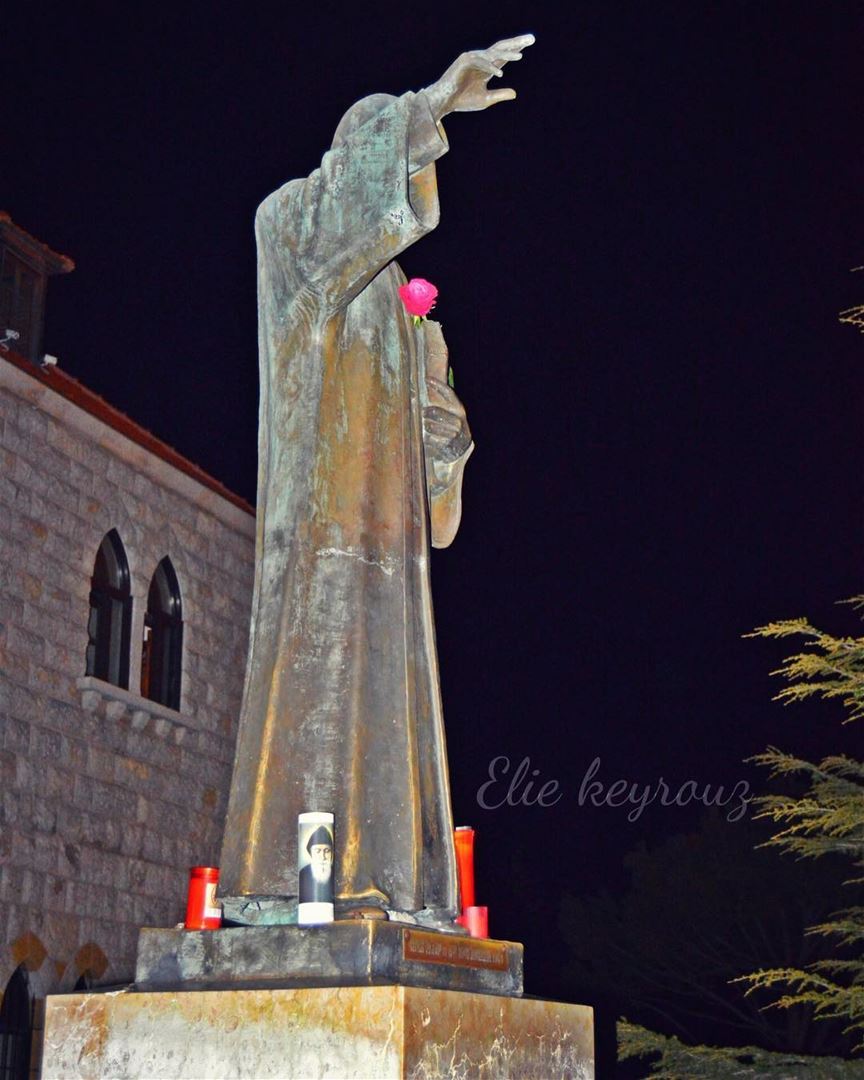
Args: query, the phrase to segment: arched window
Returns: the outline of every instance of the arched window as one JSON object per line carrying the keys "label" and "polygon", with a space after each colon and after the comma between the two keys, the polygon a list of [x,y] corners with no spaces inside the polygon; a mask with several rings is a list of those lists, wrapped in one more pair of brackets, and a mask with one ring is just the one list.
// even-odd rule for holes
{"label": "arched window", "polygon": [[144,625],[144,638],[142,651],[141,688],[142,696],[176,710],[180,709],[180,693],[183,625],[180,593],[176,575],[169,558],[165,556],[157,566],[150,585]]}
{"label": "arched window", "polygon": [[116,530],[112,529],[103,539],[97,553],[91,585],[86,662],[86,673],[128,690],[131,615],[132,605],[128,564],[121,540]]}
{"label": "arched window", "polygon": [[21,964],[11,976],[5,989],[0,1007],[0,1080],[27,1080],[29,1074],[32,1031],[32,1002],[26,969]]}

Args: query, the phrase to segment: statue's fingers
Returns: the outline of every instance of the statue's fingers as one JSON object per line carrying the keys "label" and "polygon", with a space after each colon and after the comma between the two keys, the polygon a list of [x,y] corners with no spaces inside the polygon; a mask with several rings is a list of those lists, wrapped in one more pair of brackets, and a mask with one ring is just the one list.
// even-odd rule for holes
{"label": "statue's fingers", "polygon": [[432,380],[427,380],[427,391],[430,404],[426,408],[434,413],[441,411],[448,416],[458,418],[460,424],[464,419],[466,414],[464,406],[447,384],[443,384],[440,389],[430,384]]}
{"label": "statue's fingers", "polygon": [[533,34],[527,34],[496,42],[486,52],[501,52],[520,53],[526,48],[535,43],[535,38]]}
{"label": "statue's fingers", "polygon": [[484,52],[497,62],[503,63],[521,60],[523,53],[523,49],[518,47],[513,47],[511,42],[501,42],[492,46]]}
{"label": "statue's fingers", "polygon": [[434,430],[426,430],[427,437],[441,448],[445,448],[460,436],[462,429],[461,423],[454,426],[445,426],[442,424],[435,426]]}
{"label": "statue's fingers", "polygon": [[502,72],[492,59],[490,59],[487,53],[475,53],[471,55],[472,67],[476,70],[484,73],[490,76],[500,76]]}
{"label": "statue's fingers", "polygon": [[512,100],[516,98],[516,91],[511,88],[504,88],[487,92],[486,97],[487,107],[503,101]]}
{"label": "statue's fingers", "polygon": [[449,441],[458,433],[458,429],[454,429],[438,419],[424,419],[423,425],[425,434],[429,438],[444,444]]}
{"label": "statue's fingers", "polygon": [[490,56],[493,62],[500,70],[506,63],[518,61],[522,58],[522,53],[506,52],[490,52]]}
{"label": "statue's fingers", "polygon": [[431,404],[423,409],[423,422],[428,426],[460,430],[466,413],[461,403],[454,396],[453,400],[443,401],[440,405]]}

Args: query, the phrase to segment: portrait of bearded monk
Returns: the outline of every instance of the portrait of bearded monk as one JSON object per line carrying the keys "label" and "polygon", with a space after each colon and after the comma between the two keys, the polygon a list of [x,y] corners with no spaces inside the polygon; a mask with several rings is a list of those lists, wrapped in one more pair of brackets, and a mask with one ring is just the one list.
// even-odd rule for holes
{"label": "portrait of bearded monk", "polygon": [[332,875],[333,841],[329,830],[324,826],[319,826],[310,836],[305,846],[309,860],[308,864],[301,868],[298,875],[300,903],[331,903],[333,895],[331,883]]}
{"label": "portrait of bearded monk", "polygon": [[256,572],[247,670],[221,864],[221,895],[228,897],[290,897],[297,888],[296,820],[302,811],[334,812],[336,918],[397,912],[427,926],[451,927],[458,907],[450,797],[429,578],[429,546],[446,547],[459,528],[463,468],[473,448],[464,409],[447,382],[447,351],[439,324],[428,320],[415,328],[397,293],[406,279],[394,258],[436,226],[439,218],[435,161],[449,149],[441,120],[453,111],[478,111],[515,97],[513,89],[490,89],[487,83],[534,41],[528,34],[461,55],[430,88],[396,98],[377,94],[354,104],[339,124],[331,148],[309,178],[290,181],[262,202],[257,214],[260,386]]}

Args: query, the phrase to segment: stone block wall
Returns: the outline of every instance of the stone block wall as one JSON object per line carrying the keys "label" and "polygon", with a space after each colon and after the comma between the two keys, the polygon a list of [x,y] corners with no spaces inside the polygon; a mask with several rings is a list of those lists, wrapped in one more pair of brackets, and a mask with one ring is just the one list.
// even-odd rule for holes
{"label": "stone block wall", "polygon": [[[35,994],[71,989],[83,975],[93,984],[123,983],[132,978],[137,932],[142,925],[171,926],[183,918],[189,865],[218,863],[243,680],[254,563],[254,516],[214,482],[154,451],[132,423],[114,424],[111,408],[87,412],[47,376],[0,356],[0,943],[0,992],[17,966],[25,963]],[[110,529],[117,529],[128,557],[133,597],[129,691],[84,675],[90,584],[99,543]],[[162,557],[169,556],[179,580],[184,624],[180,711],[143,699],[139,693],[143,621],[151,578]]]}

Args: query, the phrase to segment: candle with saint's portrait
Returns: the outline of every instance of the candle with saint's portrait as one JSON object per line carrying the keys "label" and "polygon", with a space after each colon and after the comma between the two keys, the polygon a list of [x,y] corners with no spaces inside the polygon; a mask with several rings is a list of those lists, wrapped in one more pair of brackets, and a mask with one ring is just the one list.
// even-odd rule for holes
{"label": "candle with saint's portrait", "polygon": [[305,812],[298,815],[298,925],[315,925],[332,922],[334,918],[334,859],[335,851],[334,828],[334,815],[329,812]]}

